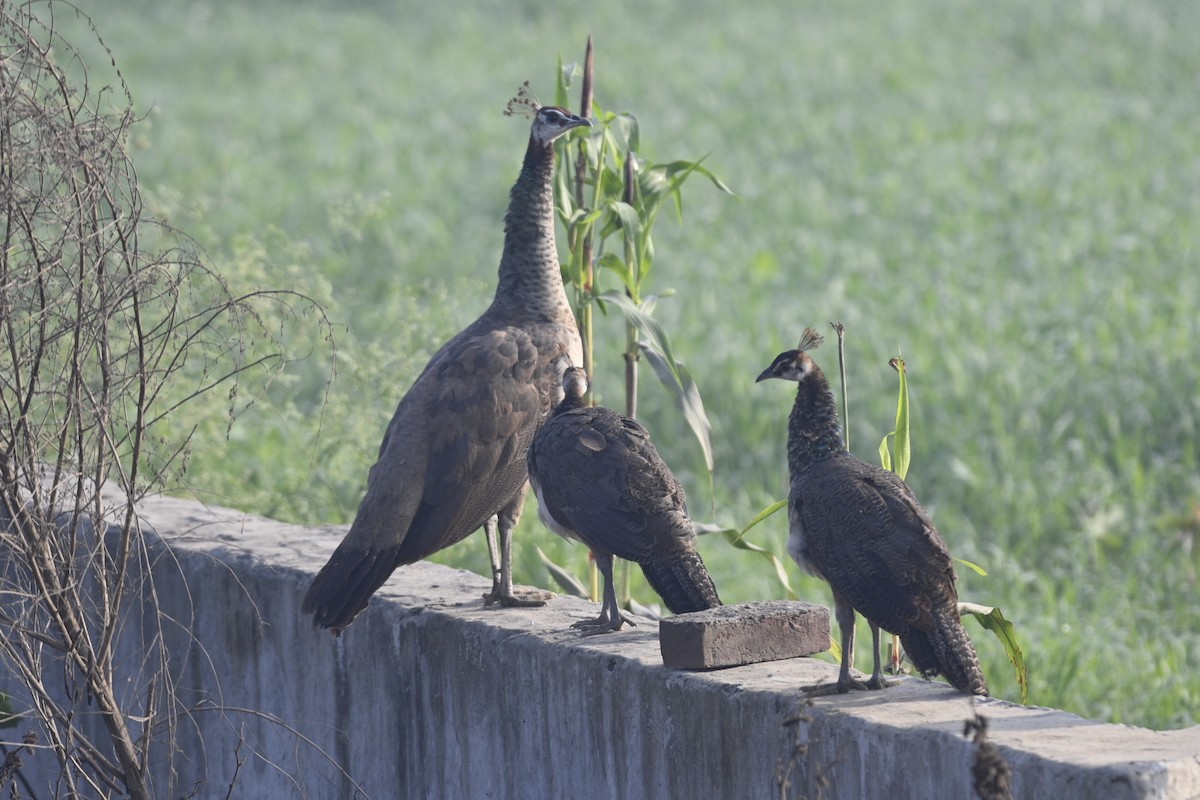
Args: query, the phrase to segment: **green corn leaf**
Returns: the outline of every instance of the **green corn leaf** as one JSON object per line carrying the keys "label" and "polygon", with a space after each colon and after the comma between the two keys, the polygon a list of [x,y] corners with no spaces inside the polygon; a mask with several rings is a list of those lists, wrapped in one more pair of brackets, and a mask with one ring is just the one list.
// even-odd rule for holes
{"label": "green corn leaf", "polygon": [[568,570],[552,561],[541,549],[535,545],[535,549],[539,557],[556,583],[568,593],[581,598],[590,599],[590,595],[586,587],[572,574]]}
{"label": "green corn leaf", "polygon": [[736,548],[761,555],[769,559],[773,564],[776,574],[790,599],[798,599],[790,584],[783,562],[767,549],[749,542],[745,538],[746,533],[776,512],[787,505],[787,500],[780,500],[770,505],[757,514],[746,526],[740,529],[723,526],[711,523],[692,523],[697,535],[704,535],[718,533],[725,537],[728,542]]}
{"label": "green corn leaf", "polygon": [[693,521],[692,523],[694,532],[699,536],[714,534],[719,534],[724,535],[730,532],[735,534],[739,533],[738,529],[725,526],[714,523],[705,523]]}
{"label": "green corn leaf", "polygon": [[789,599],[796,600],[798,596],[792,587],[783,562],[770,551],[746,540],[745,536],[747,532],[779,510],[787,505],[787,500],[780,500],[768,506],[757,514],[746,526],[739,530],[726,528],[719,531],[731,545],[739,549],[758,554],[766,558],[771,562],[777,578],[784,589]]}
{"label": "green corn leaf", "polygon": [[702,175],[709,179],[715,187],[724,193],[737,197],[736,193],[711,171],[702,165],[707,155],[696,161],[677,161],[667,165],[668,173],[684,172],[689,175],[694,172]]}
{"label": "green corn leaf", "polygon": [[643,236],[643,223],[636,209],[621,200],[613,200],[606,203],[606,208],[611,215],[610,222],[602,231],[602,236],[606,230],[610,232],[622,231],[626,239],[637,241]]}
{"label": "green corn leaf", "polygon": [[[599,190],[596,197],[597,206],[600,207],[612,202],[619,202],[623,194],[623,179],[620,172],[606,163],[599,174],[598,183]],[[619,223],[610,220],[605,227],[605,236],[610,235],[619,228]]]}
{"label": "green corn leaf", "polygon": [[649,199],[646,204],[646,216],[651,225],[661,209],[663,203],[668,199],[674,200],[678,218],[681,222],[683,218],[683,201],[681,189],[686,180],[694,173],[699,173],[709,178],[718,189],[729,194],[734,194],[721,180],[701,165],[701,161],[677,161],[666,164],[653,165],[645,170],[646,179],[640,182],[644,191],[648,192]]}
{"label": "green corn leaf", "polygon": [[[611,303],[619,308],[631,324],[646,337],[655,349],[662,354],[672,372],[675,372],[676,364],[666,333],[655,319],[623,293],[611,290],[598,295],[598,299],[607,303]],[[674,380],[677,384],[683,383],[675,373]]]}
{"label": "green corn leaf", "polygon": [[602,114],[594,111],[594,118],[599,116],[607,132],[613,153],[626,153],[632,150],[636,152],[640,142],[640,135],[638,122],[635,116],[627,112],[606,112]]}
{"label": "green corn leaf", "polygon": [[1022,704],[1028,704],[1028,675],[1023,653],[1016,636],[1015,628],[1011,622],[1004,617],[999,608],[983,606],[964,602],[959,602],[959,614],[969,614],[975,616],[984,628],[991,631],[1001,642],[1014,669],[1019,686]]}
{"label": "green corn leaf", "polygon": [[955,557],[951,559],[960,563],[982,576],[987,576],[988,572],[980,566],[967,560]]}
{"label": "green corn leaf", "polygon": [[667,355],[659,351],[648,341],[641,339],[638,343],[640,349],[661,381],[675,400],[703,451],[710,480],[715,466],[710,422],[706,414],[701,396],[695,382],[684,365],[677,362],[669,364]]}
{"label": "green corn leaf", "polygon": [[[578,210],[572,190],[568,183],[567,170],[557,170],[554,179],[554,188],[555,208],[559,219],[565,221],[573,218]],[[555,144],[557,156],[560,161],[570,158],[569,142],[564,138],[560,138]]]}
{"label": "green corn leaf", "polygon": [[751,529],[787,505],[788,501],[784,499],[775,502],[769,505],[761,511],[742,529],[741,534],[743,535]]}
{"label": "green corn leaf", "polygon": [[585,226],[594,224],[602,217],[603,211],[598,209],[585,213],[583,209],[578,209],[570,222],[573,225],[578,225]]}
{"label": "green corn leaf", "polygon": [[898,357],[890,362],[899,374],[900,385],[894,436],[895,455],[893,471],[903,480],[905,479],[911,462],[910,420],[908,391],[904,358]]}
{"label": "green corn leaf", "polygon": [[633,281],[633,277],[632,272],[624,261],[615,253],[609,252],[602,255],[597,261],[597,265],[615,272],[621,279],[624,285],[632,291]]}
{"label": "green corn leaf", "polygon": [[725,530],[724,535],[727,541],[736,548],[761,555],[770,561],[775,571],[776,576],[786,593],[789,599],[797,600],[798,596],[791,585],[783,562],[769,550],[751,543],[744,538],[744,531]]}
{"label": "green corn leaf", "polygon": [[701,164],[707,156],[696,161],[680,160],[664,164],[656,164],[644,171],[643,190],[653,196],[670,196],[677,192],[682,185],[691,174],[697,173],[706,177],[721,191],[736,197],[737,195],[722,180]]}
{"label": "green corn leaf", "polygon": [[640,127],[637,119],[631,114],[624,114],[622,117],[622,128],[626,138],[627,146],[626,151],[635,153],[640,151]]}
{"label": "green corn leaf", "polygon": [[768,517],[779,508],[786,505],[787,501],[778,501],[762,511],[749,523],[743,528],[731,527],[714,523],[697,522],[693,520],[692,525],[694,532],[699,536],[718,534],[724,537],[732,537],[736,538],[744,536],[752,527]]}
{"label": "green corn leaf", "polygon": [[884,435],[879,446],[879,454],[882,467],[886,470],[892,471],[892,464],[891,455],[889,447],[889,439],[895,434],[892,432]]}

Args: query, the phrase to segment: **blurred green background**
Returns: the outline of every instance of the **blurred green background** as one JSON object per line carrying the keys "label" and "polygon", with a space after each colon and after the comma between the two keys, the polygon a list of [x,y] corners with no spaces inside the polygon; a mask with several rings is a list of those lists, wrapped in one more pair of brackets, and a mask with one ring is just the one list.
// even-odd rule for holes
{"label": "blurred green background", "polygon": [[[640,120],[644,155],[656,161],[699,157],[740,196],[734,200],[697,178],[684,189],[684,217],[659,220],[653,290],[676,290],[656,311],[701,389],[714,428],[716,487],[710,492],[700,450],[666,394],[645,371],[640,415],[687,488],[696,520],[740,527],[786,491],[785,434],[792,387],[753,378],[808,325],[846,324],[853,451],[871,462],[895,415],[896,381],[888,357],[906,357],[913,408],[914,463],[908,477],[955,554],[986,567],[987,578],[959,569],[962,599],[1000,607],[1016,625],[1029,662],[1031,701],[1097,718],[1162,728],[1194,725],[1200,715],[1200,608],[1195,599],[1200,521],[1197,225],[1200,221],[1200,4],[1187,1],[973,2],[547,3],[122,2],[81,2],[115,57],[145,120],[135,127],[134,156],[148,209],[194,237],[235,288],[290,286],[321,299],[336,324],[337,379],[325,394],[334,353],[311,317],[284,329],[290,346],[305,354],[227,434],[219,402],[202,419],[184,489],[207,501],[299,523],[346,523],[352,518],[387,419],[434,349],[484,309],[494,288],[508,194],[523,155],[528,128],[500,111],[523,79],[551,100],[557,59],[581,61],[587,34],[596,36],[598,101]],[[727,603],[784,596],[769,562],[705,536],[702,552]],[[530,502],[518,536],[518,581],[549,585],[533,544],[582,576],[587,554],[542,529]],[[623,405],[622,321],[600,319],[596,387],[602,403]],[[1017,699],[1014,679],[998,641],[970,622],[994,694]],[[98,87],[108,63],[79,20],[60,12],[57,25],[82,47]],[[483,537],[473,537],[435,559],[487,572]],[[786,520],[778,513],[748,536],[785,559]],[[829,603],[828,589],[787,562],[800,598]],[[836,348],[828,343],[817,359],[836,376]],[[645,604],[656,599],[636,577],[634,595]]]}

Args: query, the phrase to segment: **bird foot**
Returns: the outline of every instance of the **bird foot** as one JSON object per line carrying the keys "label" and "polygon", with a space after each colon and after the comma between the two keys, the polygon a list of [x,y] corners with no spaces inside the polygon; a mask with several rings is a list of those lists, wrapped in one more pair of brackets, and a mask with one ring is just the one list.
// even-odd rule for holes
{"label": "bird foot", "polygon": [[874,675],[861,687],[870,690],[878,690],[898,685],[900,680],[887,680],[881,675]]}
{"label": "bird foot", "polygon": [[502,607],[541,607],[555,595],[551,592],[533,589],[523,589],[519,590],[515,588],[509,592],[505,592],[498,587],[494,586],[492,591],[483,595],[485,608],[497,603]]}
{"label": "bird foot", "polygon": [[844,681],[840,680],[836,682],[802,687],[802,691],[809,696],[822,696],[836,694],[846,694],[853,690],[860,691],[876,690],[896,685],[899,681],[886,681],[881,678],[877,683],[873,677],[865,682],[854,678]]}
{"label": "bird foot", "polygon": [[582,620],[572,624],[571,628],[580,630],[582,636],[590,636],[620,631],[624,623],[636,627],[636,623],[623,615],[619,615],[615,621],[609,619],[606,615],[603,614],[597,618],[589,620]]}
{"label": "bird foot", "polygon": [[866,686],[860,682],[852,681],[851,684],[843,688],[843,684],[837,682],[817,684],[801,687],[802,691],[805,695],[813,697],[830,695],[840,693],[846,693],[852,688],[856,688],[865,690]]}

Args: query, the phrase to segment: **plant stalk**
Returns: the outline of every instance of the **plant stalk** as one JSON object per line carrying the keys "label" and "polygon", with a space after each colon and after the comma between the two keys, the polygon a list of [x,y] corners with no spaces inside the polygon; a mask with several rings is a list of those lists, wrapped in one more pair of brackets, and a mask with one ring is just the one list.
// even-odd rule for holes
{"label": "plant stalk", "polygon": [[[637,331],[633,323],[626,319],[626,350],[624,354],[625,365],[626,415],[636,419],[637,413],[639,369],[638,361],[640,357],[637,340]],[[634,154],[630,151],[626,156],[623,170],[624,184],[623,200],[628,206],[634,207],[635,193]],[[636,249],[626,236],[625,241],[625,254],[627,261],[633,271],[635,285],[640,288],[641,274],[640,265],[637,261]],[[640,299],[626,286],[626,294],[634,303],[640,305]],[[633,264],[628,259],[633,259]]]}
{"label": "plant stalk", "polygon": [[841,388],[844,448],[850,451],[850,420],[848,412],[847,377],[845,363],[845,325],[840,322],[830,322],[838,337],[838,358]]}
{"label": "plant stalk", "polygon": [[[595,399],[591,384],[594,373],[594,334],[593,311],[594,284],[593,241],[592,230],[590,225],[584,234],[582,246],[582,259],[585,276],[581,306],[581,334],[584,362],[583,366],[589,378],[588,405],[595,405]],[[592,116],[594,93],[594,39],[589,33],[586,47],[581,95],[580,115],[589,120]],[[587,171],[586,142],[581,141],[575,167],[575,196],[577,207],[584,207],[585,176]]]}

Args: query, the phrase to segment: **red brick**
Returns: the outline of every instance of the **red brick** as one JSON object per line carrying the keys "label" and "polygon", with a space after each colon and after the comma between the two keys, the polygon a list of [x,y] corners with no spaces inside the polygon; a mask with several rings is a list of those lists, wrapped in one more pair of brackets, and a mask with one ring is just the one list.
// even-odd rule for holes
{"label": "red brick", "polygon": [[830,614],[826,606],[794,601],[770,601],[737,604],[665,618],[660,621],[660,647],[665,667],[680,669],[710,669],[807,656],[828,650],[830,645]]}

